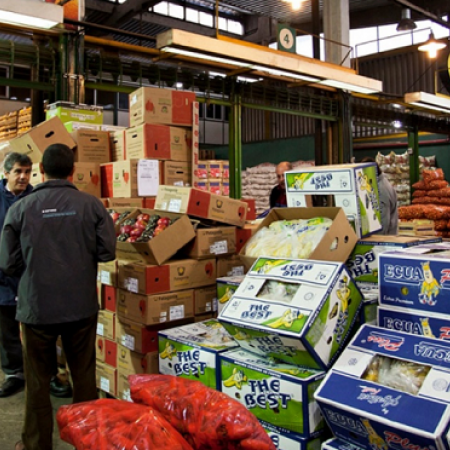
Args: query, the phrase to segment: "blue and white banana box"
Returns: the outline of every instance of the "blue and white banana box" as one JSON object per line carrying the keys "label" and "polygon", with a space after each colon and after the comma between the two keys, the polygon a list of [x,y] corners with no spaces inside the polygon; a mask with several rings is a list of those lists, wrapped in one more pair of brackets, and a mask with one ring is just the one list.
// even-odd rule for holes
{"label": "blue and white banana box", "polygon": [[329,426],[336,437],[349,443],[367,450],[446,450],[450,449],[448,439],[450,415],[450,343],[448,342],[364,324],[333,366],[316,392],[315,397]]}
{"label": "blue and white banana box", "polygon": [[345,344],[361,305],[362,295],[343,263],[269,258],[259,258],[254,264],[233,296],[219,315],[219,320],[242,348],[262,356],[273,357],[290,364],[316,369],[324,370],[331,365]]}
{"label": "blue and white banana box", "polygon": [[336,438],[332,438],[322,443],[321,449],[324,450],[361,450],[360,448],[351,444]]}
{"label": "blue and white banana box", "polygon": [[288,207],[307,207],[307,196],[314,195],[334,195],[335,206],[343,208],[346,215],[351,216],[355,219],[356,234],[360,237],[364,237],[382,229],[381,216],[381,210],[379,198],[377,167],[375,163],[362,163],[358,164],[348,164],[299,168],[285,173],[287,203]]}
{"label": "blue and white banana box", "polygon": [[446,314],[422,313],[424,312],[406,308],[380,306],[378,310],[378,326],[393,330],[445,340],[450,340],[450,315]]}
{"label": "blue and white banana box", "polygon": [[311,438],[304,438],[300,437],[294,433],[286,432],[282,433],[278,431],[274,428],[267,424],[263,424],[263,427],[270,437],[277,450],[321,450],[322,439],[321,437]]}
{"label": "blue and white banana box", "polygon": [[305,438],[319,435],[324,431],[325,423],[313,395],[318,386],[325,375],[324,371],[301,368],[262,357],[243,350],[232,350],[219,355],[221,375],[221,384],[219,389],[242,404],[250,411],[265,425],[271,425],[278,431],[282,433],[291,432]]}
{"label": "blue and white banana box", "polygon": [[444,242],[433,244],[421,245],[415,247],[382,253],[379,257],[379,279],[380,305],[408,308],[430,313],[450,314],[450,303],[449,299],[450,293],[450,243]]}

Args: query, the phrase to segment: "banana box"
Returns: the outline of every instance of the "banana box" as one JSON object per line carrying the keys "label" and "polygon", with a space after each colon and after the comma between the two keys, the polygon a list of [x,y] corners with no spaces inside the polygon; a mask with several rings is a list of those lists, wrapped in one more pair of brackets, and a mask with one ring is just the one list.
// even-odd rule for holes
{"label": "banana box", "polygon": [[214,389],[220,387],[220,363],[218,357],[220,353],[239,346],[219,322],[215,318],[201,322],[158,332],[159,364],[159,370],[161,374],[177,376],[198,381]]}
{"label": "banana box", "polygon": [[217,308],[219,314],[227,303],[232,297],[235,292],[244,279],[244,276],[233,276],[229,277],[222,277],[216,279],[217,296]]}
{"label": "banana box", "polygon": [[382,328],[371,325],[363,325],[328,373],[314,395],[329,426],[335,437],[358,447],[368,450],[449,450],[450,398],[450,342],[435,339]]}
{"label": "banana box", "polygon": [[434,338],[446,340],[450,340],[450,317],[446,314],[423,313],[422,311],[416,311],[411,309],[398,307],[390,307],[380,306],[378,309],[378,325],[384,328]]}
{"label": "banana box", "polygon": [[380,305],[408,308],[422,311],[425,315],[429,313],[450,314],[450,303],[448,299],[450,292],[450,243],[442,242],[417,246],[412,248],[386,252],[379,256],[379,275]]}
{"label": "banana box", "polygon": [[359,240],[356,245],[346,264],[353,278],[360,288],[365,286],[369,287],[378,286],[378,260],[381,253],[392,250],[430,243],[442,242],[442,238],[424,238],[400,236],[393,236],[375,235]]}
{"label": "banana box", "polygon": [[304,438],[300,437],[294,433],[286,432],[282,433],[278,432],[275,428],[269,425],[265,424],[263,427],[270,437],[277,450],[321,450],[321,445],[322,441],[321,437],[311,438]]}
{"label": "banana box", "polygon": [[307,207],[307,197],[313,195],[333,195],[335,206],[342,208],[346,214],[354,217],[355,221],[356,232],[359,237],[367,236],[382,229],[381,216],[381,210],[379,198],[377,167],[376,163],[362,163],[358,164],[349,164],[296,168],[295,170],[286,172],[285,177],[287,201],[288,207]]}
{"label": "banana box", "polygon": [[343,263],[319,261],[267,258],[258,258],[231,299],[219,315],[219,320],[229,332],[239,343],[242,348],[262,356],[273,357],[290,364],[316,369],[326,369],[331,365],[346,342],[361,305],[362,295]]}
{"label": "banana box", "polygon": [[308,437],[317,436],[324,428],[325,424],[313,395],[318,386],[325,375],[324,371],[305,369],[282,363],[250,353],[244,350],[234,350],[223,353],[219,356],[221,375],[221,391],[241,403],[259,419],[263,425],[270,424],[279,432],[293,432],[302,437]]}

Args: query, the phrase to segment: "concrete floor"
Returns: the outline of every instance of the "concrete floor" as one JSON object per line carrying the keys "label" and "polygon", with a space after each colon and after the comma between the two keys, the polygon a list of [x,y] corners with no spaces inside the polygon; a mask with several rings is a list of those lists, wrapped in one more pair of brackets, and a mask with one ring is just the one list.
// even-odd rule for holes
{"label": "concrete floor", "polygon": [[[24,407],[25,399],[23,391],[8,398],[0,398],[0,450],[14,450],[15,443],[20,440],[23,422]],[[73,447],[59,439],[59,433],[55,420],[54,430],[53,450],[72,450]],[[55,414],[60,405],[71,403],[71,399],[59,399],[52,397],[52,402]],[[4,380],[4,374],[0,370],[0,385]]]}

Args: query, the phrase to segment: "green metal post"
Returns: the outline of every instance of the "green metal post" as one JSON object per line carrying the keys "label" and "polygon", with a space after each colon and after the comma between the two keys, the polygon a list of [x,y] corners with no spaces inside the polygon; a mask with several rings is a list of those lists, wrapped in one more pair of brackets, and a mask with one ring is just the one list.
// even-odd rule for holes
{"label": "green metal post", "polygon": [[230,109],[229,126],[229,154],[230,176],[230,198],[241,199],[242,189],[241,175],[242,167],[242,144],[241,121],[242,108],[240,95],[234,94],[232,96],[232,105]]}
{"label": "green metal post", "polygon": [[353,155],[353,140],[351,106],[351,96],[348,94],[341,91],[339,95],[340,112],[339,117],[339,146],[338,150],[339,154],[338,161],[340,163],[349,163]]}
{"label": "green metal post", "polygon": [[419,165],[419,138],[418,127],[414,126],[412,129],[408,130],[408,150],[410,165],[410,185],[418,181],[420,176]]}

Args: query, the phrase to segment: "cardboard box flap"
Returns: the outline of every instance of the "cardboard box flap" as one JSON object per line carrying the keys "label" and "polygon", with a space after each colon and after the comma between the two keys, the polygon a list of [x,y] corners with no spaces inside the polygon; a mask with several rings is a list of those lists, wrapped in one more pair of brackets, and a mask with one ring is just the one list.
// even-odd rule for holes
{"label": "cardboard box flap", "polygon": [[[260,224],[254,234],[256,235],[261,228],[268,227],[273,221],[284,220],[309,219],[317,217],[324,217],[334,220],[327,232],[308,259],[317,260],[341,262],[345,262],[353,250],[356,244],[358,239],[345,214],[341,208],[333,207],[314,207],[312,208],[273,208],[266,217]],[[239,254],[247,271],[258,258],[245,255],[246,244],[241,250]]]}

